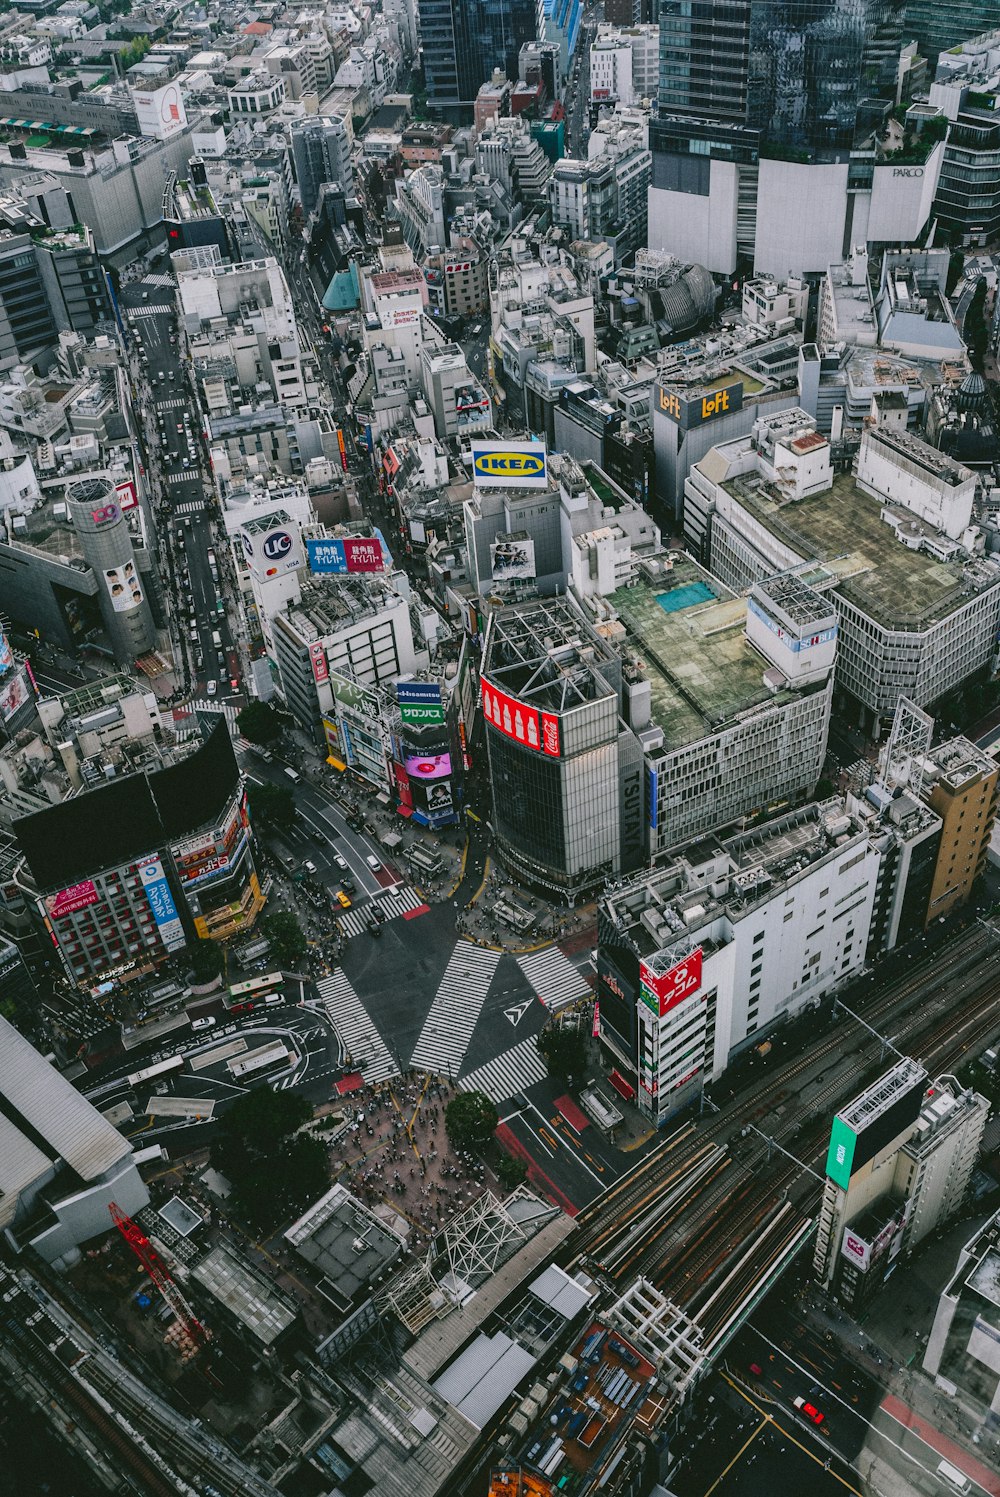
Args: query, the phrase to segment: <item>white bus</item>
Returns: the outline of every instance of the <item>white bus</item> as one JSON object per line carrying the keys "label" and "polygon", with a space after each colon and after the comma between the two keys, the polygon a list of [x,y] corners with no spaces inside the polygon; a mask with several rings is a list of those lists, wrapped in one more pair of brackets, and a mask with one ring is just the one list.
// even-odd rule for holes
{"label": "white bus", "polygon": [[942,1460],[938,1465],[937,1474],[952,1489],[961,1493],[969,1493],[972,1485],[970,1479],[959,1469],[946,1460]]}
{"label": "white bus", "polygon": [[292,1056],[283,1042],[273,1042],[237,1059],[228,1060],[227,1065],[234,1080],[248,1076],[255,1077],[275,1068],[287,1066]]}
{"label": "white bus", "polygon": [[127,1081],[132,1088],[149,1081],[178,1072],[183,1068],[183,1056],[174,1056],[140,1070],[128,1076]]}

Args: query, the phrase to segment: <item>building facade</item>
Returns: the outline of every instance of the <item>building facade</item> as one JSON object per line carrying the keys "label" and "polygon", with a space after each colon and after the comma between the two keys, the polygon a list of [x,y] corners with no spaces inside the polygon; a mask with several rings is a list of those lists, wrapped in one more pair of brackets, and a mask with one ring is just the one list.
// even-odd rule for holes
{"label": "building facade", "polygon": [[536,37],[536,18],[533,0],[418,0],[419,25],[429,108],[436,114],[460,121],[471,120],[479,88],[492,77],[494,68],[500,65],[510,80],[517,81],[520,46]]}

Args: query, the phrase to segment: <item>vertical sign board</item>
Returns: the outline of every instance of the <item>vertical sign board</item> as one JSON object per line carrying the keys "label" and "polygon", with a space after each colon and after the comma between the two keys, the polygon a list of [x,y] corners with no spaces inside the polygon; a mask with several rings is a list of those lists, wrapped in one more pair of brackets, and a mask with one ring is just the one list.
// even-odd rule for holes
{"label": "vertical sign board", "polygon": [[848,1190],[852,1172],[857,1135],[839,1116],[834,1116],[826,1165],[826,1175],[843,1190]]}
{"label": "vertical sign board", "polygon": [[654,973],[644,962],[640,962],[640,996],[647,1007],[661,1018],[699,988],[702,980],[703,950],[699,946],[662,975]]}
{"label": "vertical sign board", "polygon": [[442,705],[439,683],[407,682],[396,682],[396,694],[402,721],[411,725],[439,725],[445,722],[445,714]]}
{"label": "vertical sign board", "polygon": [[154,858],[139,864],[140,879],[161,938],[167,951],[173,951],[186,946],[184,931],[159,858]]}

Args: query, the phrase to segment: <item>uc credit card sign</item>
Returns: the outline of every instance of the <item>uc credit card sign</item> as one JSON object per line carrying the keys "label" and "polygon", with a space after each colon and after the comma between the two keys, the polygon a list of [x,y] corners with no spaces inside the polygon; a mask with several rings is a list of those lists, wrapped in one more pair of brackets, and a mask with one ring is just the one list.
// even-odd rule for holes
{"label": "uc credit card sign", "polygon": [[548,487],[546,448],[544,442],[535,441],[496,443],[474,441],[471,445],[473,476],[475,483],[481,487]]}

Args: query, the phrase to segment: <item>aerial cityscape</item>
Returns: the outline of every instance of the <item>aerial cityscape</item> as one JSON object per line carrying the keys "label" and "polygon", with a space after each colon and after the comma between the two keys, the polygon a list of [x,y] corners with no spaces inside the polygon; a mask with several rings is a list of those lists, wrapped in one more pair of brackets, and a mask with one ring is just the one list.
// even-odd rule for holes
{"label": "aerial cityscape", "polygon": [[987,0],[3,0],[0,15],[0,681],[0,1497],[1000,1497],[1000,3]]}

